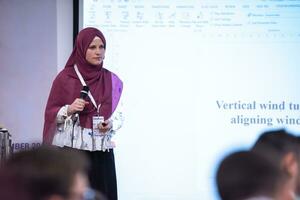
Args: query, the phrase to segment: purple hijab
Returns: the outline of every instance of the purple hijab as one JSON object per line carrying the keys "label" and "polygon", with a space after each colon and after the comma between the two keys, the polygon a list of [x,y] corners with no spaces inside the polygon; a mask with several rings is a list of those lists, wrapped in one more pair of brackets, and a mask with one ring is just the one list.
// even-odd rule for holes
{"label": "purple hijab", "polygon": [[[96,102],[97,106],[101,103],[100,114],[106,119],[110,118],[117,106],[122,92],[123,85],[121,80],[113,73],[103,67],[103,62],[99,65],[91,65],[86,61],[85,56],[87,50],[94,37],[98,36],[102,41],[106,49],[106,41],[103,34],[97,28],[85,28],[79,32],[73,51],[64,68],[56,77],[52,85],[45,111],[45,120],[43,134],[43,143],[51,143],[56,129],[56,116],[61,107],[72,104],[73,101],[80,96],[80,92],[83,87],[74,69],[74,65],[76,64],[84,80],[89,87],[90,91]],[[85,106],[84,110],[79,113],[80,125],[85,128],[92,128],[92,116],[98,112],[88,97],[89,104]]]}

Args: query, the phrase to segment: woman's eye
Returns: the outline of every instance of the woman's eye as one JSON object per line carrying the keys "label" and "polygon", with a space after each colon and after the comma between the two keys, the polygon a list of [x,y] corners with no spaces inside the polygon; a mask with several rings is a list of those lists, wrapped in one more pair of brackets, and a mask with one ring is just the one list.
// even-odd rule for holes
{"label": "woman's eye", "polygon": [[100,45],[99,47],[93,46],[89,46],[89,49],[97,49],[95,48],[103,49],[104,47],[104,45]]}

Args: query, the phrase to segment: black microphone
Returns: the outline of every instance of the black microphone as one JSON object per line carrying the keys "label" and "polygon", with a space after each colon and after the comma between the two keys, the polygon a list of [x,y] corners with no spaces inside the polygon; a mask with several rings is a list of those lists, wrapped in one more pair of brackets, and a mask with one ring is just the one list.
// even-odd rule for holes
{"label": "black microphone", "polygon": [[[83,86],[82,90],[80,92],[80,99],[81,99],[85,100],[88,96],[89,88],[88,86]],[[79,113],[78,110],[75,114],[74,118],[73,119],[72,137],[72,148],[74,144],[73,145],[74,141],[74,127],[77,122],[77,121],[79,117]]]}
{"label": "black microphone", "polygon": [[88,95],[89,89],[89,87],[87,86],[83,86],[83,87],[80,93],[80,98],[82,99],[86,99]]}
{"label": "black microphone", "polygon": [[[88,96],[89,88],[88,86],[83,86],[83,87],[80,93],[80,99],[81,99],[85,100]],[[75,120],[77,120],[79,116],[79,114],[77,111],[75,114]]]}

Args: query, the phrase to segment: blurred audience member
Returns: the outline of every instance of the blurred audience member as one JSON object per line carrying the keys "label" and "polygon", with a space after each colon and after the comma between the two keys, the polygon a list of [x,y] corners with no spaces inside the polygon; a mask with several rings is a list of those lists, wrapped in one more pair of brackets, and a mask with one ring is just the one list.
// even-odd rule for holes
{"label": "blurred audience member", "polygon": [[270,161],[264,157],[260,155],[250,151],[240,151],[231,154],[224,158],[221,162],[217,170],[216,181],[219,194],[222,200],[276,200],[291,200],[288,198],[280,198],[284,192],[282,188],[286,183],[286,177],[279,168]]}
{"label": "blurred audience member", "polygon": [[88,183],[87,172],[89,165],[87,158],[83,154],[67,149],[58,149],[57,147],[43,146],[42,147],[26,151],[18,152],[12,155],[0,169],[0,199],[19,200],[95,200],[96,193],[88,188]]}
{"label": "blurred audience member", "polygon": [[294,196],[300,196],[300,175],[299,171],[300,163],[300,143],[295,135],[289,133],[283,129],[278,130],[274,130],[265,132],[261,134],[257,140],[251,150],[263,156],[268,159],[271,159],[289,178],[289,186],[287,187],[293,188]]}

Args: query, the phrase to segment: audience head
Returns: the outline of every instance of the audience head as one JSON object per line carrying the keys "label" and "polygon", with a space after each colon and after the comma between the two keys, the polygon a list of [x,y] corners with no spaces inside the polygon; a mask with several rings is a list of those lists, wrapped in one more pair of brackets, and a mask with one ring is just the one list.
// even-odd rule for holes
{"label": "audience head", "polygon": [[238,151],[240,152],[235,152],[229,155],[222,160],[217,170],[216,181],[219,194],[222,200],[243,200],[252,197],[264,196],[267,197],[275,197],[280,183],[282,178],[280,169],[270,161],[266,159],[262,156],[253,152],[249,151]]}
{"label": "audience head", "polygon": [[293,184],[294,191],[299,195],[300,193],[300,175],[299,171],[300,163],[300,143],[296,136],[290,133],[283,129],[275,130],[265,132],[261,134],[257,140],[252,148],[252,151],[264,156],[265,157],[272,160],[275,164],[279,166],[281,169],[290,179],[291,184]]}
{"label": "audience head", "polygon": [[[297,196],[299,196],[300,198],[300,156],[298,156],[298,172],[297,181],[296,192]],[[300,148],[300,136],[297,136],[297,143],[299,146]]]}
{"label": "audience head", "polygon": [[[64,149],[48,146],[42,146],[42,147],[25,151],[14,153],[4,164],[0,170],[0,174],[4,175],[5,181],[1,179],[0,182],[0,199],[37,200],[83,200],[88,187],[88,181],[86,173],[89,165],[87,158],[82,154],[74,150]],[[21,198],[17,193],[22,194]],[[7,198],[8,195],[11,198]]]}

